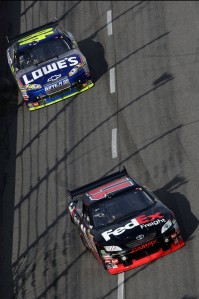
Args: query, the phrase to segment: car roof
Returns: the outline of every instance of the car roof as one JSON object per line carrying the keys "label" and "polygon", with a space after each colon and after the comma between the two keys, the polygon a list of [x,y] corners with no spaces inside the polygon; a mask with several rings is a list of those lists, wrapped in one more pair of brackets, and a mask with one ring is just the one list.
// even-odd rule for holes
{"label": "car roof", "polygon": [[39,45],[40,44],[58,37],[61,36],[61,32],[59,27],[59,29],[56,27],[51,26],[42,30],[38,30],[38,31],[32,34],[26,35],[22,38],[19,39],[15,42],[19,52],[26,50],[26,49],[31,47],[35,44]]}
{"label": "car roof", "polygon": [[30,30],[13,37],[10,37],[6,36],[9,46],[7,49],[9,52],[9,49],[13,49],[17,52],[19,51],[23,51],[30,47],[34,46],[36,44],[40,44],[47,41],[58,37],[63,35],[63,31],[59,26],[59,22],[57,21],[53,21],[48,23],[32,29]]}
{"label": "car roof", "polygon": [[95,203],[101,200],[103,200],[118,192],[122,192],[123,190],[127,191],[125,190],[132,188],[132,186],[136,186],[137,185],[133,179],[127,176],[123,176],[108,183],[91,190],[82,194],[82,198],[83,202],[87,205],[90,205]]}

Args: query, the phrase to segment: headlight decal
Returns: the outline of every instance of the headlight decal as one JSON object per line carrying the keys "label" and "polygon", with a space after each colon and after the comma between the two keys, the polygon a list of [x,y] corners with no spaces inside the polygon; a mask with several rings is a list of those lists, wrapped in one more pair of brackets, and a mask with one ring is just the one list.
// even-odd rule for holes
{"label": "headlight decal", "polygon": [[170,219],[162,226],[161,231],[162,234],[169,229],[172,225],[172,221]]}
{"label": "headlight decal", "polygon": [[116,246],[112,245],[114,246],[104,246],[105,250],[109,252],[122,251],[122,248],[118,247],[120,246]]}
{"label": "headlight decal", "polygon": [[79,64],[77,65],[71,69],[71,71],[69,73],[69,77],[70,77],[74,75],[80,70],[82,69],[82,64]]}
{"label": "headlight decal", "polygon": [[42,89],[41,88],[43,87],[39,84],[27,84],[26,86],[25,84],[25,89],[28,90]]}

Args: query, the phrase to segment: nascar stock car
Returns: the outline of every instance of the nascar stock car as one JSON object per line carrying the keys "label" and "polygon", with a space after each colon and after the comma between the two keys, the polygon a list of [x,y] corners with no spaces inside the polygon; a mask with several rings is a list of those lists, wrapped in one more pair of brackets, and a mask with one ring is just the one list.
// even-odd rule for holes
{"label": "nascar stock car", "polygon": [[124,169],[86,185],[76,189],[68,191],[71,198],[68,207],[69,212],[72,223],[77,226],[83,243],[93,254],[110,274],[117,274],[132,269],[150,262],[175,251],[185,245],[178,224],[172,211],[167,208],[148,188],[141,185],[134,179],[130,177],[125,168]]}
{"label": "nascar stock car", "polygon": [[86,59],[80,50],[76,41],[71,33],[61,29],[57,21],[54,21],[24,33],[12,39],[7,38],[9,45],[7,52],[7,57],[9,66],[21,92],[25,103],[26,103],[29,110],[36,110],[75,95],[88,89],[93,86],[89,68]]}

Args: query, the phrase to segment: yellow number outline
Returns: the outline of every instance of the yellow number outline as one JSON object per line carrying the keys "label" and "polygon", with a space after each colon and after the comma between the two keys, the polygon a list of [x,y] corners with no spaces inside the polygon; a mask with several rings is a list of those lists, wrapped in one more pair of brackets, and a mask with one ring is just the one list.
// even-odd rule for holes
{"label": "yellow number outline", "polygon": [[53,28],[49,28],[44,30],[43,30],[33,34],[25,37],[19,40],[18,41],[18,42],[20,46],[23,45],[28,44],[34,41],[37,42],[44,39],[49,35],[53,34],[54,33]]}

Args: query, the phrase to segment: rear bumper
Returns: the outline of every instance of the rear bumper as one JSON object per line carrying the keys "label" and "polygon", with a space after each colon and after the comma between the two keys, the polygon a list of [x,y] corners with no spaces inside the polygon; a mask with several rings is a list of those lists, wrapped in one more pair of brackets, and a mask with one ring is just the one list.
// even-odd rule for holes
{"label": "rear bumper", "polygon": [[131,264],[127,266],[125,266],[122,264],[113,265],[112,267],[107,269],[108,273],[111,274],[117,274],[133,269],[151,262],[157,259],[167,255],[179,249],[185,245],[185,242],[182,240],[180,240],[176,243],[172,242],[170,245],[170,247],[168,250],[164,250],[161,248],[157,251],[148,255],[146,253],[146,257],[143,257],[139,259],[133,259]]}
{"label": "rear bumper", "polygon": [[93,87],[95,85],[90,81],[86,82],[81,84],[83,85],[80,86],[71,88],[70,90],[64,91],[61,93],[57,95],[52,96],[48,96],[43,100],[39,101],[35,103],[27,103],[27,106],[30,111],[37,110],[45,107],[56,103],[66,99],[75,95],[83,92]]}

